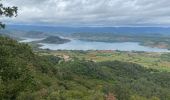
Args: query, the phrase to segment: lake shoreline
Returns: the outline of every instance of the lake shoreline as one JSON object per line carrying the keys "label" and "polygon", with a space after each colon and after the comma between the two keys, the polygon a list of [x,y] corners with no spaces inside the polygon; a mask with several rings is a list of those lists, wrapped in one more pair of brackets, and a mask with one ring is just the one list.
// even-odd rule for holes
{"label": "lake shoreline", "polygon": [[[73,40],[69,40],[71,41],[66,43],[61,44],[43,43],[36,43],[40,46],[36,47],[40,49],[58,50],[85,50],[83,51],[92,50],[108,50],[117,51],[115,50],[120,51],[126,51],[143,52],[170,52],[168,49],[164,49],[152,47],[146,46],[141,45],[139,42],[116,42],[112,43],[104,42],[97,42],[93,41],[81,40],[71,39]],[[22,40],[26,43],[33,42],[31,43],[38,41],[36,40],[40,40],[41,39],[31,39],[33,40],[32,42],[30,37],[30,41],[29,38],[24,38],[28,40]]]}

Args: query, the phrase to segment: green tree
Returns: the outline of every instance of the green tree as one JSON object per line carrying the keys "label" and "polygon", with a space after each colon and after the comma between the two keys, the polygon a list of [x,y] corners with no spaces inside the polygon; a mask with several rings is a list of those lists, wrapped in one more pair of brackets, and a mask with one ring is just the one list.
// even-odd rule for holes
{"label": "green tree", "polygon": [[[0,16],[3,17],[11,17],[15,16],[16,17],[17,16],[17,12],[18,8],[15,6],[10,7],[6,7],[1,3],[0,4]],[[1,21],[0,23],[0,29],[5,28],[5,23],[4,25]],[[2,0],[0,0],[0,2],[2,2]]]}

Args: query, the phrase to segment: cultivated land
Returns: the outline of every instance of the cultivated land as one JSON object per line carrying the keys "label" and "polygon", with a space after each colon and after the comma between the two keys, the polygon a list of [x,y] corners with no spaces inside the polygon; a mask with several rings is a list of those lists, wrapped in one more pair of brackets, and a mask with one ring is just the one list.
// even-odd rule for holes
{"label": "cultivated land", "polygon": [[106,50],[102,51],[96,51],[92,50],[86,51],[75,51],[63,50],[53,51],[43,50],[38,53],[41,55],[51,55],[58,56],[62,57],[67,56],[70,58],[68,59],[72,59],[76,58],[81,60],[85,59],[86,60],[91,60],[95,62],[109,61],[113,61],[118,60],[116,61],[130,62],[134,63],[139,64],[147,68],[151,68],[160,70],[161,71],[170,71],[170,54],[168,53],[156,53],[148,52],[150,53],[144,52],[131,52],[113,51]]}

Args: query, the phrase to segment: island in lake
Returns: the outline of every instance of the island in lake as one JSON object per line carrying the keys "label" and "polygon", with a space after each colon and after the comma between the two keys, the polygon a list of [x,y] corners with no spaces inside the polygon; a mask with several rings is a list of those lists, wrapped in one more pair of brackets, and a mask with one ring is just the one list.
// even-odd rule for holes
{"label": "island in lake", "polygon": [[65,39],[61,38],[58,36],[50,36],[42,40],[36,42],[43,43],[56,44],[63,44],[71,41],[69,39]]}

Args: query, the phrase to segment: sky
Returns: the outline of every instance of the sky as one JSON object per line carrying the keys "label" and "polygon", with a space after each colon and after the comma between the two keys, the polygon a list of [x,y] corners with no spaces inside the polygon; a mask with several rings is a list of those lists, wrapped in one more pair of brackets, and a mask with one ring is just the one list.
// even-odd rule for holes
{"label": "sky", "polygon": [[44,25],[69,26],[170,26],[170,0],[4,0],[3,3],[7,6],[18,6],[18,16],[15,18],[0,18],[0,20],[5,22],[9,24],[23,24]]}

